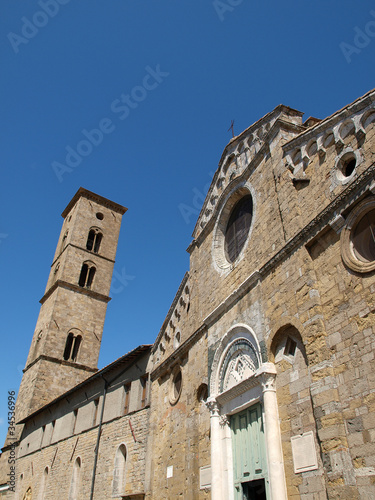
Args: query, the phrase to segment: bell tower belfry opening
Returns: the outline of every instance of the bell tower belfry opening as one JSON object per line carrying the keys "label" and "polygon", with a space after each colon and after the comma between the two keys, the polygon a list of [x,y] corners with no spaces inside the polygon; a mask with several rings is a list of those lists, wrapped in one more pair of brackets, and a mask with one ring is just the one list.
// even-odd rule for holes
{"label": "bell tower belfry opening", "polygon": [[44,295],[40,301],[41,307],[25,368],[17,400],[16,411],[16,421],[20,420],[79,383],[96,371],[107,305],[110,299],[109,294],[122,216],[127,209],[122,206],[80,187],[62,214],[64,220]]}

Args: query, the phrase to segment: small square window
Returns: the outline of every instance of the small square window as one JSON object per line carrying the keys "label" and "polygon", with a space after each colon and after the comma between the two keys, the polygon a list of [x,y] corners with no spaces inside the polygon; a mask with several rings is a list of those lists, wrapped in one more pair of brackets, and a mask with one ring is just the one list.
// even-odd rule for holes
{"label": "small square window", "polygon": [[284,355],[293,357],[295,355],[297,344],[291,337],[288,337],[286,343],[284,350]]}

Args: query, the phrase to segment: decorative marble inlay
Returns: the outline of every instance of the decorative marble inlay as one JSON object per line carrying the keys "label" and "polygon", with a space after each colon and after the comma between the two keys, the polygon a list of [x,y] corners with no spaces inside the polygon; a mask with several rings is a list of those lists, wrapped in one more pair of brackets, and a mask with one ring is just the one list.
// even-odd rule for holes
{"label": "decorative marble inlay", "polygon": [[259,367],[259,362],[254,348],[250,342],[245,339],[240,339],[233,343],[226,354],[221,370],[220,377],[220,392],[223,392],[233,387],[242,381],[252,376]]}

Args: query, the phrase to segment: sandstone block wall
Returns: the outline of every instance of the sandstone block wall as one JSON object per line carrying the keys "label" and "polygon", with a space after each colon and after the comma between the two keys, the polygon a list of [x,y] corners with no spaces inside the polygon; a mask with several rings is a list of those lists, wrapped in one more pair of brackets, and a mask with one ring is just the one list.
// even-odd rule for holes
{"label": "sandstone block wall", "polygon": [[[110,386],[106,399],[94,498],[111,498],[115,482],[123,484],[120,450],[126,450],[124,495],[145,494],[147,499],[210,499],[210,490],[200,489],[200,470],[211,465],[210,413],[205,403],[217,371],[221,342],[234,326],[244,326],[255,339],[261,363],[273,362],[276,369],[276,389],[287,494],[289,499],[358,499],[375,497],[375,354],[375,270],[351,267],[346,258],[353,214],[365,203],[374,201],[375,95],[373,91],[325,120],[310,120],[308,126],[302,124],[302,113],[281,105],[231,141],[224,151],[189,246],[190,265],[155,342],[150,358],[142,358],[140,371],[132,367]],[[73,479],[80,488],[78,498],[88,498],[99,419],[104,398],[102,380],[94,378],[86,390],[79,389],[25,423],[17,467],[18,483],[22,496],[30,487],[36,495],[44,486],[50,499],[62,492],[67,496]],[[87,236],[99,208],[95,199],[82,197],[64,212],[65,220],[54,263],[70,281],[79,273]],[[225,256],[223,242],[228,217],[237,200],[250,192],[254,209],[248,238],[238,258],[231,264]],[[85,324],[81,354],[90,366],[95,363],[105,311],[105,300],[97,310],[98,296],[77,293],[76,312]],[[111,252],[119,230],[118,212],[103,202],[100,210],[104,218],[95,223],[108,247],[106,256],[90,256],[99,269],[93,292],[108,293],[113,263]],[[58,332],[61,322],[65,330],[74,326],[64,322],[64,312],[69,305],[68,290],[59,290],[44,303],[43,315],[50,316],[54,337],[47,349],[47,340],[36,331],[30,356],[35,358],[45,349],[61,352],[63,341]],[[53,373],[46,361],[36,370],[25,373],[25,384],[29,387],[38,379],[54,384],[74,384],[75,371],[66,364],[67,373]],[[294,442],[299,436],[309,436],[317,462],[295,471]],[[151,374],[150,396],[142,410],[144,383],[139,377],[147,372]],[[356,159],[354,169],[345,170],[346,155]],[[256,403],[263,403],[261,382],[257,380]],[[229,477],[230,451],[221,467]],[[239,391],[240,408],[251,405]],[[126,403],[126,389],[131,382],[130,402]],[[104,223],[110,220],[107,240]],[[57,280],[54,272],[47,287]],[[221,426],[229,424],[224,417]]]}
{"label": "sandstone block wall", "polygon": [[[94,455],[98,431],[97,426],[87,431],[82,432],[77,435],[58,440],[53,444],[45,446],[41,450],[26,454],[17,461],[17,489],[20,499],[30,487],[36,498],[41,491],[44,471],[48,466],[48,476],[44,486],[45,498],[68,498],[73,476],[74,461],[79,457],[81,461],[81,466],[77,498],[85,500],[90,496]],[[123,494],[132,494],[144,491],[144,478],[145,444],[147,440],[148,409],[144,409],[125,418],[112,420],[103,425],[100,443],[94,494],[94,498],[98,500],[105,500],[112,498],[116,451],[121,444],[125,444],[127,452],[126,471]],[[134,431],[135,441],[130,428],[129,419]]]}
{"label": "sandstone block wall", "polygon": [[[190,281],[195,277],[191,299],[192,322],[189,329],[190,335],[204,325],[208,325],[208,375],[217,343],[232,326],[241,323],[248,325],[255,333],[262,350],[263,361],[272,360],[291,329],[300,346],[295,362],[289,363],[282,358],[275,362],[278,372],[277,387],[288,495],[292,498],[359,498],[374,495],[374,450],[371,395],[373,391],[374,327],[374,272],[354,273],[343,261],[341,232],[329,224],[341,212],[344,222],[355,207],[364,199],[372,199],[374,147],[374,98],[371,94],[340,113],[304,131],[281,122],[266,149],[255,151],[254,168],[241,171],[242,152],[239,144],[242,138],[233,141],[222,159],[222,172],[227,161],[231,182],[210,215],[200,215],[201,227],[196,228],[196,239],[191,246]],[[220,261],[216,260],[218,219],[236,186],[251,193],[254,203],[253,220],[249,238],[242,255],[232,266],[221,268]],[[291,438],[312,431],[319,463],[313,471],[294,473]],[[356,153],[356,165],[353,173],[344,176],[340,160],[349,151]],[[238,156],[229,158],[238,145]]]}
{"label": "sandstone block wall", "polygon": [[[96,446],[103,403],[104,408],[95,481],[95,499],[121,498],[122,495],[144,494],[146,485],[145,476],[145,464],[149,423],[149,395],[146,393],[146,402],[142,403],[143,387],[139,377],[146,374],[148,355],[145,347],[135,359],[124,357],[122,361],[113,364],[102,373],[103,377],[98,375],[35,414],[25,423],[20,443],[17,450],[16,485],[17,499],[22,497],[30,487],[36,497],[44,490],[46,498],[68,498],[74,482],[77,488],[77,498],[84,500],[90,497]],[[130,384],[130,400],[126,413],[124,386]],[[118,461],[120,446],[125,452],[124,463]],[[104,403],[104,379],[109,383]],[[79,461],[80,467],[75,466]]]}
{"label": "sandstone block wall", "polygon": [[[175,366],[168,366],[164,372],[158,373],[158,377],[153,381],[151,390],[152,414],[150,425],[150,436],[149,447],[152,463],[150,467],[150,490],[146,498],[173,500],[180,498],[185,500],[200,499],[210,499],[209,491],[200,490],[200,482],[199,471],[200,467],[210,465],[210,422],[208,409],[203,401],[199,399],[198,390],[202,384],[207,384],[207,346],[205,336],[202,336],[183,356]],[[181,368],[182,378],[181,393],[176,403],[171,404],[171,397],[173,393],[173,370],[177,366]],[[167,477],[169,471],[172,477]]]}

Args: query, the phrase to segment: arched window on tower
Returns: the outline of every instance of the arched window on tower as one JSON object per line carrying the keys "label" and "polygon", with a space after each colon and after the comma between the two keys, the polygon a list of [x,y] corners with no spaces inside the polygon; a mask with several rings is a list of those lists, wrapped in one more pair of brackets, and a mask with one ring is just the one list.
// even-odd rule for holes
{"label": "arched window on tower", "polygon": [[82,266],[80,275],[78,283],[80,287],[90,288],[92,285],[96,270],[95,266],[90,263],[84,263]]}
{"label": "arched window on tower", "polygon": [[87,250],[92,251],[95,253],[99,253],[100,246],[102,239],[103,236],[101,232],[100,232],[96,229],[91,229],[89,232],[86,245]]}
{"label": "arched window on tower", "polygon": [[112,496],[115,497],[124,495],[125,486],[126,466],[126,448],[124,444],[121,444],[116,451],[114,467],[113,475],[112,490]]}
{"label": "arched window on tower", "polygon": [[69,360],[71,351],[72,351],[72,348],[74,337],[72,333],[69,333],[67,337],[64,353],[63,358],[64,356],[64,360]]}
{"label": "arched window on tower", "polygon": [[77,361],[78,353],[82,340],[82,336],[78,334],[79,335],[75,335],[71,332],[69,332],[66,342],[63,356],[65,361],[66,360],[73,361]]}
{"label": "arched window on tower", "polygon": [[102,239],[102,234],[97,232],[94,244],[94,253],[98,253],[99,251],[100,246]]}
{"label": "arched window on tower", "polygon": [[91,286],[95,275],[96,269],[95,267],[90,267],[92,268],[89,268],[86,285],[87,288],[90,288]]}
{"label": "arched window on tower", "polygon": [[42,330],[40,330],[35,340],[35,342],[33,352],[33,359],[36,359],[40,350],[41,341],[42,341],[43,334]]}
{"label": "arched window on tower", "polygon": [[68,233],[69,233],[69,230],[66,230],[62,239],[60,248],[60,252],[62,252],[66,245]]}
{"label": "arched window on tower", "polygon": [[74,339],[74,341],[72,349],[71,359],[74,361],[76,361],[78,354],[79,349],[82,339],[83,338],[79,335],[77,335]]}
{"label": "arched window on tower", "polygon": [[83,264],[82,266],[80,275],[78,284],[80,285],[78,286],[84,287],[86,283],[88,271],[88,266],[87,264]]}

